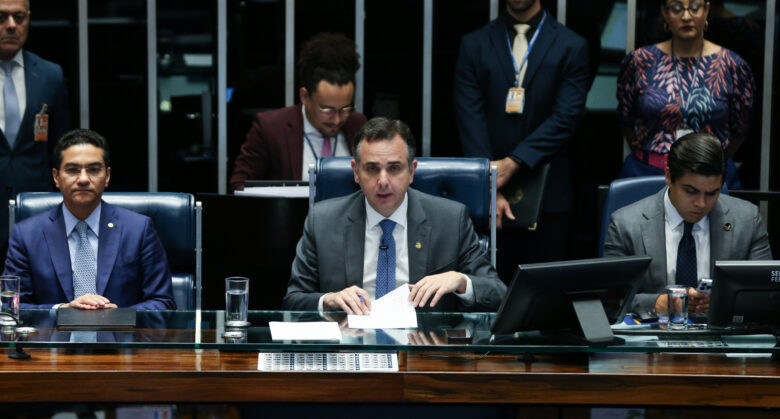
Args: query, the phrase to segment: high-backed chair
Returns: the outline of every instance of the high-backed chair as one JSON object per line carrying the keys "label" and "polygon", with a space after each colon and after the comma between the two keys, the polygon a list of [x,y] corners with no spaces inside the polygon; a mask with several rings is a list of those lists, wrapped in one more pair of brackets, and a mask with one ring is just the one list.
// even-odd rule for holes
{"label": "high-backed chair", "polygon": [[[102,197],[106,202],[150,217],[166,252],[171,270],[174,299],[179,309],[192,310],[199,306],[201,279],[201,203],[195,201],[193,195],[184,193],[120,192],[105,192]],[[16,222],[48,210],[62,202],[62,196],[59,192],[53,193],[30,192],[17,194],[16,199],[9,202],[9,222],[11,229]]]}
{"label": "high-backed chair", "polygon": [[[491,177],[490,160],[482,158],[417,158],[418,164],[411,187],[426,193],[451,199],[466,205],[471,219],[483,245],[490,252],[491,262],[495,267],[495,210],[496,186],[494,182],[495,176]],[[346,195],[359,190],[359,185],[355,183],[350,157],[332,157],[318,160],[316,167],[310,168],[310,186],[310,203]]]}
{"label": "high-backed chair", "polygon": [[[645,176],[643,177],[638,177],[617,179],[610,184],[603,210],[602,216],[599,246],[599,257],[603,257],[605,239],[610,220],[610,216],[615,210],[638,201],[659,191],[666,185],[664,176]],[[720,193],[728,194],[725,182]]]}

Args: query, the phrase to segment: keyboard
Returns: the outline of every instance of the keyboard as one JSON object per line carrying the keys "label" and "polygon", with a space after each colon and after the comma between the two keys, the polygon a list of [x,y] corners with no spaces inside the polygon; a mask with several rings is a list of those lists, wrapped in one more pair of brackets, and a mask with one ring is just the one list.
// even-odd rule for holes
{"label": "keyboard", "polygon": [[258,371],[274,371],[278,372],[285,371],[361,372],[398,372],[398,360],[397,353],[353,353],[293,352],[260,352],[258,360]]}

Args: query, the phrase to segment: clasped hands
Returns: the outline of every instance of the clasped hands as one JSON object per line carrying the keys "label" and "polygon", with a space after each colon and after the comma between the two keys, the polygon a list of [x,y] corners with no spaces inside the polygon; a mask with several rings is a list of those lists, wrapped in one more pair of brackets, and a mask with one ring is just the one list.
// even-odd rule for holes
{"label": "clasped hands", "polygon": [[95,294],[85,294],[76,298],[70,302],[59,306],[59,308],[64,308],[71,307],[80,309],[91,310],[105,308],[117,308],[117,305],[110,302],[106,297]]}
{"label": "clasped hands", "polygon": [[[693,288],[688,288],[688,313],[704,313],[708,312],[710,299],[710,295],[706,293],[698,291]],[[666,294],[662,294],[657,297],[655,304],[655,313],[668,313],[668,298]],[[676,304],[678,311],[681,307],[681,302],[677,297],[672,304]]]}
{"label": "clasped hands", "polygon": [[[465,293],[467,288],[467,281],[465,276],[458,272],[450,271],[444,273],[426,276],[416,283],[408,285],[410,289],[409,301],[416,307],[423,307],[430,299],[430,307],[434,307],[444,295],[454,292]],[[323,309],[328,310],[341,310],[349,314],[370,315],[370,298],[369,293],[357,286],[351,286],[341,291],[327,294],[323,297]]]}

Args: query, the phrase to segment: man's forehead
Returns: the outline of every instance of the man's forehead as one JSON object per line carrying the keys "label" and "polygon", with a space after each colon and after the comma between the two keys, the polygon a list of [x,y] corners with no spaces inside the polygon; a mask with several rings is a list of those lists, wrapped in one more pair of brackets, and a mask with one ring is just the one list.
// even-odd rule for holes
{"label": "man's forehead", "polygon": [[13,1],[5,0],[0,0],[0,11],[4,12],[8,12],[27,11],[28,9],[26,0],[17,0]]}

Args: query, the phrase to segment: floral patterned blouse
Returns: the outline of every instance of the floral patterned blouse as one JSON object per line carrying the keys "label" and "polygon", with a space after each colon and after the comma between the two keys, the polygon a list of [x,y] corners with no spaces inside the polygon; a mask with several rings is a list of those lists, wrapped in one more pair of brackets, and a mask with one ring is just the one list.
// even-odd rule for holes
{"label": "floral patterned blouse", "polygon": [[[670,55],[653,45],[634,50],[623,59],[617,87],[618,115],[621,125],[636,132],[636,138],[630,148],[666,154],[673,142],[678,129],[689,128],[697,132],[707,132],[719,138],[725,150],[731,138],[746,138],[749,130],[756,87],[752,72],[748,64],[734,52],[722,47],[717,53],[701,57],[676,57],[677,71]],[[680,81],[682,85],[682,99],[680,95]],[[698,74],[694,78],[694,66]],[[680,106],[685,102],[687,107]]]}

